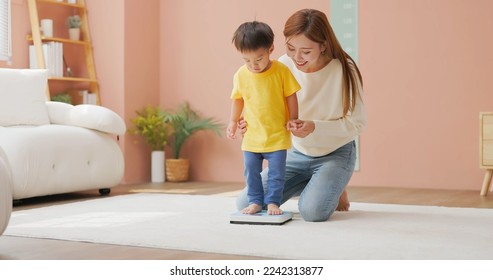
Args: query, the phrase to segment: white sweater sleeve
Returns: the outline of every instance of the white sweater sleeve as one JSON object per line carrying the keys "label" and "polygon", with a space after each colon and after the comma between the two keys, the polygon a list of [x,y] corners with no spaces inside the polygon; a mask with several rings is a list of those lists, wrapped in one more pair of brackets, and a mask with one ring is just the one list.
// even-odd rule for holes
{"label": "white sweater sleeve", "polygon": [[[363,102],[361,95],[356,101],[354,110],[344,117],[334,120],[313,120],[315,124],[315,131],[312,133],[322,136],[326,136],[349,137],[359,135],[366,127],[366,123],[367,121],[365,108]],[[362,92],[360,89],[360,95]]]}

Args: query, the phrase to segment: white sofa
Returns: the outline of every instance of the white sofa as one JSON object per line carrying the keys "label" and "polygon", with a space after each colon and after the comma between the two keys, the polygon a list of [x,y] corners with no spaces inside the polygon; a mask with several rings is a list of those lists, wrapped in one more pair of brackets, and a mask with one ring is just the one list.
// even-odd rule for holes
{"label": "white sofa", "polygon": [[0,146],[0,235],[2,235],[7,226],[9,222],[12,210],[12,196],[11,192],[12,184],[10,171],[10,167],[4,152]]}
{"label": "white sofa", "polygon": [[15,69],[0,69],[0,144],[10,165],[10,170],[12,185],[12,198],[16,200],[33,197],[89,190],[99,190],[103,194],[108,194],[110,188],[120,183],[124,172],[124,159],[120,148],[116,140],[118,135],[123,135],[126,130],[124,120],[114,112],[104,107],[93,105],[72,105],[64,103],[46,101],[47,70]]}

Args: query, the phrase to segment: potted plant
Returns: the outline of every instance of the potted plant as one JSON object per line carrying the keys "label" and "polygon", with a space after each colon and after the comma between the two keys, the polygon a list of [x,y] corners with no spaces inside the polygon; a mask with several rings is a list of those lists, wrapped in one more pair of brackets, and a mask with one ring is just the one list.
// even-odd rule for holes
{"label": "potted plant", "polygon": [[51,101],[67,103],[68,104],[72,104],[72,99],[71,95],[65,92],[64,92],[57,94],[51,97]]}
{"label": "potted plant", "polygon": [[67,19],[67,25],[69,29],[69,39],[72,40],[79,40],[80,38],[80,32],[81,20],[79,15],[72,15],[74,16],[69,16]]}
{"label": "potted plant", "polygon": [[136,117],[131,120],[133,127],[129,129],[129,133],[142,136],[152,149],[151,158],[151,181],[157,183],[165,181],[165,155],[164,148],[168,142],[168,138],[172,135],[173,129],[170,124],[165,121],[165,112],[156,106],[147,106],[139,111],[136,111]]}
{"label": "potted plant", "polygon": [[209,130],[220,136],[224,130],[224,126],[216,120],[212,118],[207,118],[201,117],[199,113],[191,108],[189,103],[187,102],[178,107],[176,111],[168,112],[165,115],[166,122],[169,122],[173,129],[173,134],[168,145],[172,149],[173,155],[173,159],[166,159],[166,176],[169,181],[179,182],[188,180],[189,170],[190,163],[188,159],[180,158],[181,151],[184,144],[188,139],[198,131]]}

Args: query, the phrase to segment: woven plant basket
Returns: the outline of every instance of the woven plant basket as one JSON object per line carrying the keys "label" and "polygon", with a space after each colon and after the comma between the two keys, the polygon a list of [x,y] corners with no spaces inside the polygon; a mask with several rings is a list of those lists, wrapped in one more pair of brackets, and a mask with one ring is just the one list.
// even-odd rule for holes
{"label": "woven plant basket", "polygon": [[189,177],[189,168],[190,164],[189,159],[166,159],[166,175],[167,181],[174,182],[181,182],[188,181]]}

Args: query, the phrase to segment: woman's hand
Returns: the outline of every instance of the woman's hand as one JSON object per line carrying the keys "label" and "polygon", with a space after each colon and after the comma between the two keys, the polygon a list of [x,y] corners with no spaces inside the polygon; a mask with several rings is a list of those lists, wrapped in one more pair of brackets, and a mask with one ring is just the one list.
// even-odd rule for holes
{"label": "woman's hand", "polygon": [[242,136],[243,137],[247,130],[247,123],[243,118],[242,116],[238,122],[237,127],[237,128],[240,132]]}
{"label": "woman's hand", "polygon": [[294,136],[298,137],[303,138],[307,136],[312,133],[315,129],[315,125],[313,121],[308,121],[296,120],[294,121],[296,125],[291,124],[289,128],[289,129]]}

